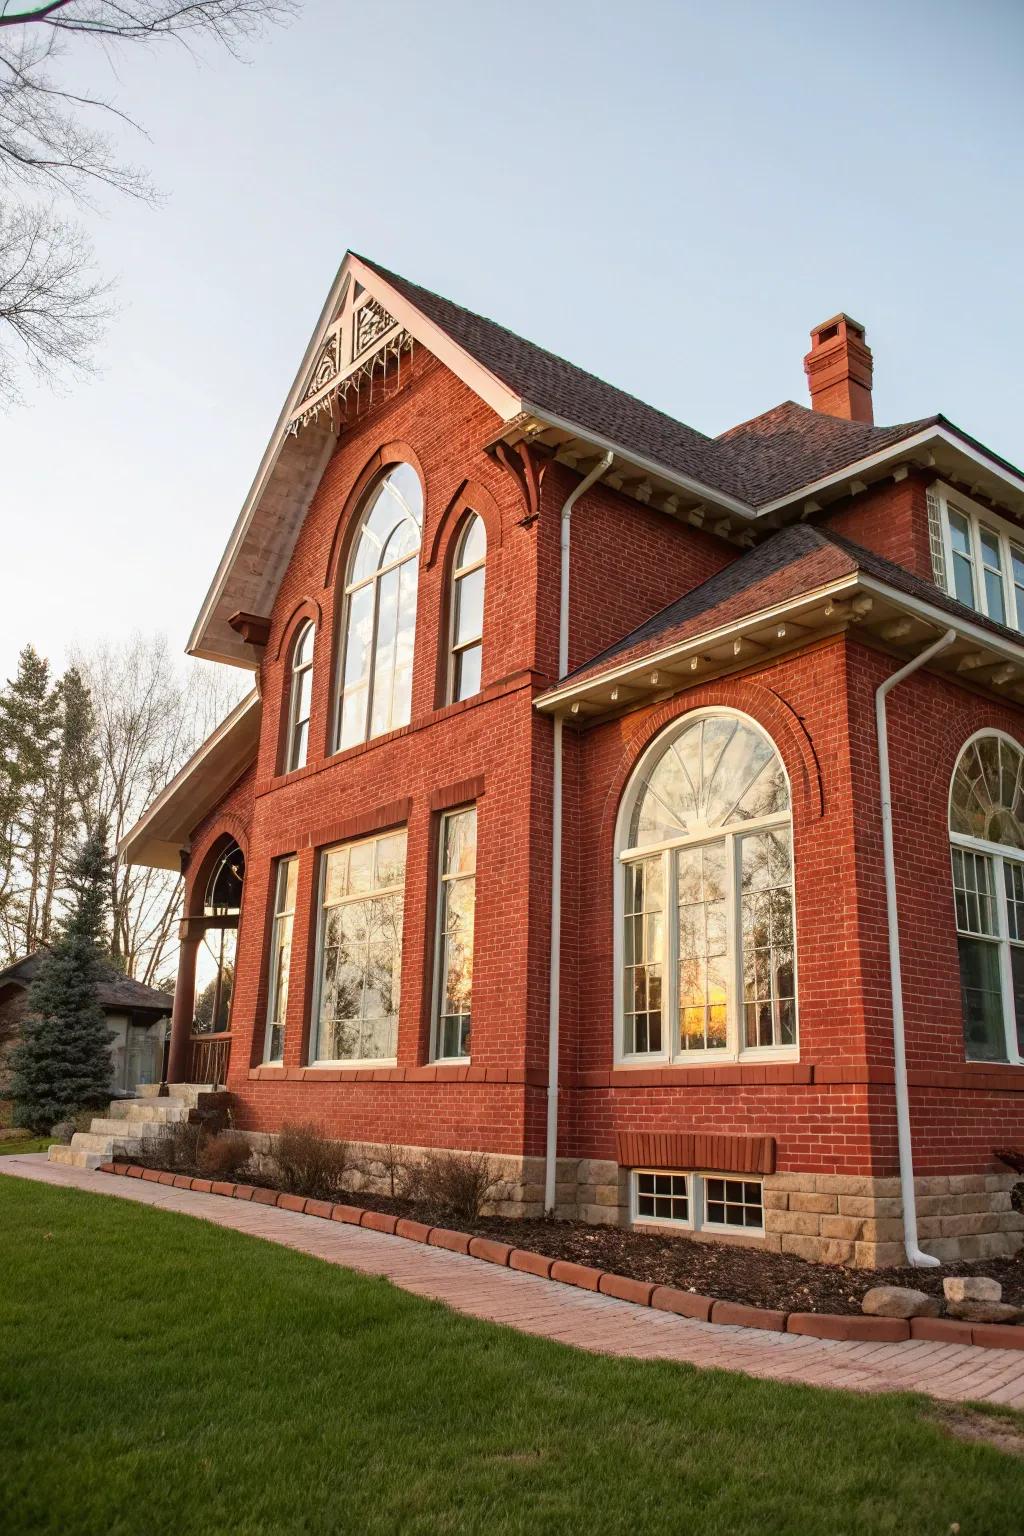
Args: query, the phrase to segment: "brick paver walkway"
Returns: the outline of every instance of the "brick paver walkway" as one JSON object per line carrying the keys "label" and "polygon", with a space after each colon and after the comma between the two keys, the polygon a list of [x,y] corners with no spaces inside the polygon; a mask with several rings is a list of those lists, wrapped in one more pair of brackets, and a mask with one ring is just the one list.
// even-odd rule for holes
{"label": "brick paver walkway", "polygon": [[0,1173],[129,1200],[182,1213],[274,1242],[365,1274],[383,1276],[409,1292],[441,1302],[470,1315],[595,1352],[671,1360],[741,1372],[758,1377],[864,1391],[900,1390],[920,1391],[941,1399],[985,1401],[1024,1409],[1024,1352],[914,1340],[893,1344],[834,1341],[701,1322],[655,1311],[404,1239],[260,1205],[50,1164],[39,1154],[0,1158]]}

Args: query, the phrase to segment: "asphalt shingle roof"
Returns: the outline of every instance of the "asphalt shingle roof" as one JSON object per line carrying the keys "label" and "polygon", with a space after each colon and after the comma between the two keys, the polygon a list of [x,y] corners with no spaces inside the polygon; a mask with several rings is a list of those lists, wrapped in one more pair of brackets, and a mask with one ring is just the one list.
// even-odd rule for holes
{"label": "asphalt shingle roof", "polygon": [[[173,996],[157,990],[110,969],[98,988],[98,1000],[103,1007],[113,1009],[149,1009],[169,1013],[173,1006]],[[28,987],[38,974],[45,951],[38,951],[17,961],[0,971],[0,985],[11,981]]]}
{"label": "asphalt shingle roof", "polygon": [[363,257],[359,258],[491,373],[538,410],[556,416],[703,485],[757,507],[938,422],[932,417],[884,428],[849,422],[787,402],[713,439],[507,329]]}

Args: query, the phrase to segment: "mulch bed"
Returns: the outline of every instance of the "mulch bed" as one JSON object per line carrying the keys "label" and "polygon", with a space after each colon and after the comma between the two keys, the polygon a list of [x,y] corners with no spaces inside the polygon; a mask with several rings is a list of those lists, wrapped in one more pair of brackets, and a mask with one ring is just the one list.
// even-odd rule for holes
{"label": "mulch bed", "polygon": [[[854,1270],[728,1243],[698,1241],[683,1234],[669,1236],[625,1228],[593,1226],[582,1222],[548,1219],[515,1219],[486,1216],[471,1220],[432,1206],[368,1192],[346,1191],[332,1197],[346,1203],[494,1239],[556,1259],[572,1261],[634,1279],[690,1291],[717,1299],[790,1312],[858,1314],[865,1291],[880,1285],[908,1286],[942,1297],[942,1279],[949,1275],[984,1275],[1001,1281],[1004,1301],[1024,1306],[1024,1252],[1013,1258],[948,1264],[933,1270],[906,1268]],[[276,1182],[246,1170],[233,1176],[253,1185],[277,1189]],[[166,1166],[158,1161],[138,1156],[137,1161],[153,1167]],[[174,1170],[198,1175],[198,1168]]]}

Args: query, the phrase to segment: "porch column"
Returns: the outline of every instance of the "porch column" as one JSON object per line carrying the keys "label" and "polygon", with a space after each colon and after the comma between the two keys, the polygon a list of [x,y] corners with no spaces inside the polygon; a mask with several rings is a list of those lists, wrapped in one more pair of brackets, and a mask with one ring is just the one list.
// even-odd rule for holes
{"label": "porch column", "polygon": [[174,995],[167,1077],[169,1083],[188,1081],[190,1040],[194,1018],[197,957],[202,936],[201,932],[189,932],[187,924],[183,923],[180,940],[178,969]]}

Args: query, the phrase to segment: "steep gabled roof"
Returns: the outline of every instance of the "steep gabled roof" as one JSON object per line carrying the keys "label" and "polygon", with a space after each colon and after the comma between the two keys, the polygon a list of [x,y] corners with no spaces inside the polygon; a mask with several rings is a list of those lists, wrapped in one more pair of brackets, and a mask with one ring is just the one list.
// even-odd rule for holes
{"label": "steep gabled roof", "polygon": [[[97,989],[98,1001],[102,1007],[113,1010],[148,1010],[160,1013],[170,1013],[173,1006],[173,996],[148,986],[111,968],[106,970]],[[10,964],[0,972],[0,988],[11,983],[28,988],[38,975],[46,950],[39,950]]]}

